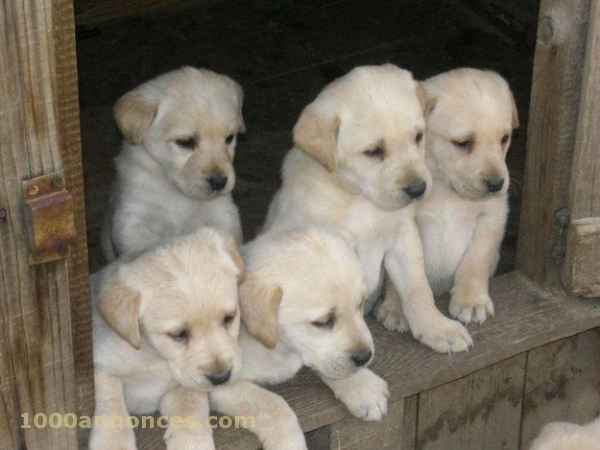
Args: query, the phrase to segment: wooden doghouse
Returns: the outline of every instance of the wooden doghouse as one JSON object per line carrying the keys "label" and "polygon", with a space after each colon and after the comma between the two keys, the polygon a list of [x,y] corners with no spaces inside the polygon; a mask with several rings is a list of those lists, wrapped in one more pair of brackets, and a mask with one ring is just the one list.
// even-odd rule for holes
{"label": "wooden doghouse", "polygon": [[[524,450],[543,424],[553,419],[590,420],[600,409],[600,303],[590,297],[600,297],[600,0],[542,0],[540,4],[527,137],[527,156],[516,265],[516,270],[493,279],[491,290],[497,309],[496,317],[472,332],[476,345],[470,352],[452,355],[436,354],[406,336],[387,332],[373,322],[378,357],[373,368],[390,383],[390,412],[381,423],[364,423],[352,417],[315,377],[305,372],[292,382],[277,388],[297,412],[312,449]],[[91,415],[93,411],[92,341],[87,280],[88,273],[73,0],[0,0],[0,449],[59,450],[87,448],[85,428],[37,426],[25,422],[37,413]],[[97,1],[98,8],[88,8],[82,17],[92,21],[94,14],[120,14],[120,9],[143,9],[173,0]],[[255,450],[261,446],[247,431],[219,430],[215,434],[218,449]],[[163,449],[162,430],[142,430],[138,435],[139,450]]]}

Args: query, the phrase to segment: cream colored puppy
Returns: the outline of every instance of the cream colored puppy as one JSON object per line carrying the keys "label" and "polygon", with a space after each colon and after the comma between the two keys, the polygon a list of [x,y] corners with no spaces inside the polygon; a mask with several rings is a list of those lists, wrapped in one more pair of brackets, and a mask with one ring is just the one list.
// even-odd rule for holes
{"label": "cream colored puppy", "polygon": [[425,122],[423,112],[421,89],[410,73],[393,65],[359,67],[327,86],[302,113],[294,129],[294,147],[285,158],[282,174],[283,184],[271,203],[265,226],[265,230],[284,230],[306,225],[326,225],[343,234],[357,249],[365,276],[370,299],[366,309],[370,310],[380,291],[382,266],[388,271],[394,284],[406,300],[404,307],[410,328],[416,338],[439,352],[466,350],[473,343],[467,331],[459,322],[446,318],[436,307],[425,273],[422,248],[415,220],[416,200],[422,198],[431,187],[431,175],[425,164],[424,151]]}
{"label": "cream colored puppy", "polygon": [[158,410],[167,417],[182,416],[195,421],[199,426],[178,427],[171,424],[164,435],[168,450],[213,450],[214,446],[208,420],[208,401],[206,392],[237,377],[241,364],[240,353],[237,340],[240,326],[238,302],[238,283],[243,271],[243,263],[233,240],[212,229],[202,228],[194,233],[172,241],[144,254],[131,262],[115,263],[91,277],[92,296],[95,307],[93,318],[96,401],[95,416],[110,420],[94,427],[90,439],[90,450],[136,450],[134,433],[125,420],[129,413],[151,413]]}
{"label": "cream colored puppy", "polygon": [[[313,228],[279,233],[266,233],[244,247],[243,251],[247,269],[246,276],[240,288],[240,300],[243,322],[240,340],[244,363],[239,375],[239,379],[266,384],[276,384],[291,379],[304,365],[313,369],[355,416],[367,420],[380,420],[387,411],[388,388],[386,382],[366,368],[372,359],[374,351],[373,341],[363,316],[363,308],[367,293],[360,263],[352,249],[342,238],[324,230]],[[261,439],[265,447],[280,449],[302,448],[303,442],[296,433],[297,421],[282,421],[275,411],[284,407],[268,400],[250,383],[237,383],[217,388],[209,394],[212,408],[230,415],[252,415],[257,418],[255,431]]]}
{"label": "cream colored puppy", "polygon": [[556,422],[545,425],[540,434],[532,443],[530,450],[600,450],[600,416],[593,421],[583,426],[571,423],[563,422]]}
{"label": "cream colored puppy", "polygon": [[102,238],[103,253],[109,262],[122,255],[133,256],[169,238],[188,233],[202,226],[209,226],[229,232],[241,243],[241,229],[238,211],[230,195],[235,183],[233,163],[237,134],[244,131],[242,112],[243,95],[241,87],[232,79],[208,70],[185,67],[160,76],[143,84],[120,98],[114,107],[115,119],[125,139],[121,153],[116,159],[117,179],[113,193],[111,211],[106,217]]}
{"label": "cream colored puppy", "polygon": [[[510,145],[512,132],[518,125],[518,116],[513,96],[507,82],[495,72],[464,68],[450,71],[424,81],[430,112],[427,119],[427,164],[433,176],[433,185],[430,195],[417,206],[417,220],[424,249],[427,277],[436,295],[451,291],[450,314],[466,323],[473,321],[480,323],[495,312],[489,293],[488,283],[496,268],[508,213],[508,198],[509,174],[505,160]],[[389,322],[397,318],[393,310],[397,301],[391,288],[378,314]]]}

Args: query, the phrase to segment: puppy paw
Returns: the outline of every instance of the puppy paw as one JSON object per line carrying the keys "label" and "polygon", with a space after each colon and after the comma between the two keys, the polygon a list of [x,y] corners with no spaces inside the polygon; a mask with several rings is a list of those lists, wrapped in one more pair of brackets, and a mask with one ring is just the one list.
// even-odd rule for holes
{"label": "puppy paw", "polygon": [[89,450],[136,450],[136,445],[134,432],[130,429],[100,429],[94,428],[91,433],[89,444]]}
{"label": "puppy paw", "polygon": [[200,435],[182,430],[171,432],[167,432],[165,435],[165,441],[167,450],[215,450],[214,443],[211,434],[204,434]]}
{"label": "puppy paw", "polygon": [[389,393],[387,382],[368,369],[361,369],[354,375],[346,380],[343,387],[335,389],[335,394],[340,401],[345,404],[349,411],[355,416],[366,421],[380,421],[387,413]]}
{"label": "puppy paw", "polygon": [[485,289],[476,288],[460,285],[456,285],[452,290],[451,299],[449,309],[450,315],[465,323],[475,322],[481,324],[489,317],[494,316],[494,305],[489,295]]}
{"label": "puppy paw", "polygon": [[435,319],[431,318],[422,326],[413,327],[413,334],[416,339],[432,349],[440,353],[449,353],[466,351],[473,345],[473,341],[467,329],[459,322],[448,318],[439,313]]}
{"label": "puppy paw", "polygon": [[405,332],[409,330],[409,326],[401,307],[398,301],[391,301],[386,297],[381,305],[377,309],[375,314],[378,321],[387,329],[391,331]]}

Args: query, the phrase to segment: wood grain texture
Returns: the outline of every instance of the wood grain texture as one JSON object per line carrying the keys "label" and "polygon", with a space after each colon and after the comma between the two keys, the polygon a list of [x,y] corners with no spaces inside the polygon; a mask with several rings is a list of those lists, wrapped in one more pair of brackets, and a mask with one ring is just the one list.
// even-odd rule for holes
{"label": "wood grain texture", "polygon": [[527,372],[523,413],[522,438],[522,448],[526,449],[543,425],[551,421],[566,421],[580,423],[587,422],[600,414],[600,338],[600,329],[596,329],[542,347],[531,351],[528,356]]}
{"label": "wood grain texture", "polygon": [[[496,303],[496,316],[480,326],[471,326],[470,330],[476,345],[470,352],[450,355],[436,354],[415,341],[407,335],[387,331],[374,322],[370,322],[377,348],[376,357],[372,369],[389,382],[392,403],[415,394],[450,382],[541,345],[600,326],[600,310],[591,302],[563,296],[557,291],[542,290],[519,273],[511,273],[492,279],[490,292]],[[331,392],[309,371],[302,371],[295,379],[283,385],[275,387],[274,391],[282,394],[296,412],[305,431],[310,431],[338,422],[350,414],[333,396]],[[255,450],[256,441],[248,443],[248,434],[229,429],[216,431],[215,436],[217,441],[222,443],[221,449],[241,449]],[[155,440],[149,439],[147,445],[139,445],[140,450],[162,448],[157,446],[161,438],[160,434]],[[441,304],[442,310],[447,311],[447,304]]]}
{"label": "wood grain texture", "polygon": [[[28,264],[29,249],[23,227],[21,180],[63,169],[60,146],[60,133],[56,71],[59,64],[57,54],[55,2],[34,0],[0,0],[0,28],[2,35],[0,42],[0,129],[0,203],[8,212],[7,221],[0,226],[0,313],[4,321],[0,352],[10,375],[0,382],[8,400],[13,399],[11,417],[18,418],[21,413],[76,413],[77,401],[75,370],[73,356],[69,280],[65,261],[33,267]],[[77,446],[77,431],[70,429],[32,429],[16,429],[17,437],[28,450],[75,450]],[[14,427],[13,419],[9,419],[9,427]]]}
{"label": "wood grain texture", "polygon": [[600,3],[593,0],[591,8],[583,75],[582,88],[573,161],[569,208],[571,222],[569,226],[566,256],[563,272],[567,286],[574,294],[589,297],[600,297],[600,223],[600,126],[600,100],[597,95],[600,90]]}
{"label": "wood grain texture", "polygon": [[522,354],[435,389],[421,393],[419,397],[417,450],[445,450],[449,449],[472,450],[514,450],[518,448],[521,405],[525,373],[526,356]]}
{"label": "wood grain texture", "polygon": [[214,3],[220,0],[75,0],[75,4],[77,17],[77,24],[86,25],[97,25],[109,21],[122,18],[141,15],[149,12],[165,10],[167,8],[174,8],[178,10],[201,3],[206,4]]}
{"label": "wood grain texture", "polygon": [[565,229],[555,220],[556,211],[569,206],[569,188],[581,87],[583,61],[587,37],[587,22],[589,18],[590,0],[542,0],[540,4],[537,43],[535,52],[531,100],[529,113],[528,144],[523,190],[517,258],[517,268],[537,283],[556,283],[564,254]]}
{"label": "wood grain texture", "polygon": [[401,450],[415,450],[417,443],[418,408],[419,402],[419,394],[416,394],[404,399],[404,408],[403,429]]}

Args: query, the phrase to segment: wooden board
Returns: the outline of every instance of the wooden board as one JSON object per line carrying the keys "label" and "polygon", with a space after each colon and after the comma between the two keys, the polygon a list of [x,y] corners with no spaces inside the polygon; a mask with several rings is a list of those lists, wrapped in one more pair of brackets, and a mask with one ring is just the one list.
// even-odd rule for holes
{"label": "wooden board", "polygon": [[402,450],[416,450],[417,446],[417,436],[418,414],[419,394],[415,394],[415,395],[405,398],[404,403],[404,410],[402,444],[400,448]]}
{"label": "wooden board", "polygon": [[[389,382],[392,403],[458,379],[536,347],[600,326],[600,309],[588,301],[563,296],[557,291],[542,290],[518,273],[511,273],[495,278],[491,283],[491,293],[496,305],[496,316],[481,326],[469,326],[476,345],[470,352],[450,355],[436,354],[415,341],[409,336],[385,330],[375,322],[370,322],[377,348],[373,370]],[[285,397],[296,412],[305,431],[311,431],[337,422],[347,417],[349,413],[333,396],[329,390],[310,371],[303,371],[292,381],[273,389]],[[215,433],[219,450],[256,450],[258,445],[255,438],[233,430],[220,430]],[[145,433],[139,449],[161,449],[162,433],[153,431]],[[442,310],[447,311],[447,304],[442,304]]]}
{"label": "wooden board", "polygon": [[573,294],[585,297],[600,297],[600,217],[594,217],[575,220],[570,223],[568,233],[566,258],[563,267],[563,279],[566,286]]}
{"label": "wooden board", "polygon": [[530,442],[539,432],[542,426],[551,421],[567,421],[581,423],[589,421],[600,414],[600,329],[595,329],[578,335],[531,351],[528,356],[527,372],[523,413],[522,438],[522,448],[527,449]]}
{"label": "wooden board", "polygon": [[449,449],[472,450],[514,450],[518,448],[521,404],[525,374],[526,356],[522,354],[475,373],[459,380],[420,394],[419,398],[417,447],[421,450],[445,450]]}
{"label": "wooden board", "polygon": [[59,113],[60,81],[55,77],[59,68],[74,64],[74,60],[60,53],[64,42],[57,35],[61,28],[58,24],[69,17],[57,17],[67,11],[68,1],[0,0],[0,29],[4,32],[0,44],[0,99],[0,206],[7,211],[7,220],[0,225],[0,310],[3,320],[0,354],[7,363],[4,367],[10,372],[0,383],[11,414],[8,425],[28,450],[77,450],[77,430],[67,428],[13,429],[21,413],[74,413],[79,405],[73,351],[69,275],[65,261],[37,266],[29,266],[29,250],[24,231],[21,184],[22,180],[52,172],[62,171],[64,167],[61,155],[61,119],[67,115]]}
{"label": "wooden board", "polygon": [[566,224],[556,219],[561,208],[567,208],[569,204],[569,188],[578,111],[579,109],[583,62],[587,37],[587,23],[589,16],[590,0],[542,0],[540,4],[538,34],[534,60],[533,79],[529,118],[527,159],[524,181],[517,258],[517,268],[538,283],[557,283],[564,252],[566,236]]}

